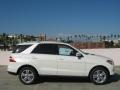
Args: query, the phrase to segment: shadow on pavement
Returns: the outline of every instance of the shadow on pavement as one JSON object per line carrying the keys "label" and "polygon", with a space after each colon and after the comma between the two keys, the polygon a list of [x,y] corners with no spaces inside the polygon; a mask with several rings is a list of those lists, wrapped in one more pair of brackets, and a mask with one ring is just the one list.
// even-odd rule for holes
{"label": "shadow on pavement", "polygon": [[[63,77],[59,76],[40,76],[38,81],[35,83],[39,83],[50,82],[58,82],[59,83],[60,82],[67,83],[65,82],[70,83],[90,83],[92,82],[88,79],[90,78],[84,77],[67,77],[61,76]],[[116,73],[115,75],[111,76],[107,84],[115,82],[118,82],[120,79],[120,74],[118,74]]]}
{"label": "shadow on pavement", "polygon": [[86,83],[90,82],[89,78],[85,77],[71,77],[57,76],[51,76],[43,77],[45,76],[40,76],[40,78],[38,82],[37,83],[51,82],[61,82],[65,83],[63,82],[72,83]]}
{"label": "shadow on pavement", "polygon": [[120,79],[120,74],[116,73],[112,76],[111,76],[108,82],[109,83],[118,82]]}

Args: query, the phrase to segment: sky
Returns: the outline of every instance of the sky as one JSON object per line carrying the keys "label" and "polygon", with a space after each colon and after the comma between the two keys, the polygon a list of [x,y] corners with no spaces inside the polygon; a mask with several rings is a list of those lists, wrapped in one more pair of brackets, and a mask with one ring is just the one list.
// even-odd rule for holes
{"label": "sky", "polygon": [[90,34],[114,34],[112,33],[116,34],[120,33],[120,0],[0,0],[0,33],[4,33],[2,32],[8,33],[12,33],[21,34],[19,33],[28,34],[37,35],[40,33],[44,33],[48,35],[70,34],[79,34],[83,33]]}

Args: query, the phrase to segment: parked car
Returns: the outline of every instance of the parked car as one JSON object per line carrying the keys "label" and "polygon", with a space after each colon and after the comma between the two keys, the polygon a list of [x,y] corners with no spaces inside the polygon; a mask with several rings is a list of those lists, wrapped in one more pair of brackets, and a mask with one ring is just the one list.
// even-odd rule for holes
{"label": "parked car", "polygon": [[45,41],[41,42],[30,42],[18,44],[18,45],[14,47],[13,51],[9,59],[8,71],[9,73],[13,73],[18,75],[20,80],[23,84],[28,84],[26,85],[32,84],[37,80],[39,76],[46,76],[50,75],[62,76],[82,76],[89,77],[90,80],[95,84],[100,84],[98,85],[104,84],[108,81],[109,77],[114,74],[114,63],[112,59],[106,57],[93,54],[86,53],[82,51],[77,49],[74,47],[70,45],[65,43],[48,41]]}

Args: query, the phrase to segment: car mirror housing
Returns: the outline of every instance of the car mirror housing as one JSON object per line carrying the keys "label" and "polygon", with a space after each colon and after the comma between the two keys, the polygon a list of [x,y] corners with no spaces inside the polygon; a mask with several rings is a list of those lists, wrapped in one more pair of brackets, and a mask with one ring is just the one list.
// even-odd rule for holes
{"label": "car mirror housing", "polygon": [[77,54],[76,52],[76,55],[79,59],[84,56],[82,54],[78,52]]}

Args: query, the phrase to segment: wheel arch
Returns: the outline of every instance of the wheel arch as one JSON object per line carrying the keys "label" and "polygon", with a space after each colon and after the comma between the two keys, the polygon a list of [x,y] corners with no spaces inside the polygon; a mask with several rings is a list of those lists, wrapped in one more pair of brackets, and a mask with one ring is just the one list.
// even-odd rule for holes
{"label": "wheel arch", "polygon": [[107,67],[100,65],[96,66],[94,66],[89,72],[88,77],[89,77],[92,71],[96,68],[100,67],[105,69],[108,73],[110,76],[110,72]]}
{"label": "wheel arch", "polygon": [[18,68],[17,73],[18,74],[21,69],[25,67],[30,67],[34,69],[37,73],[38,75],[38,71],[37,70],[34,66],[27,64],[23,65],[22,66]]}

